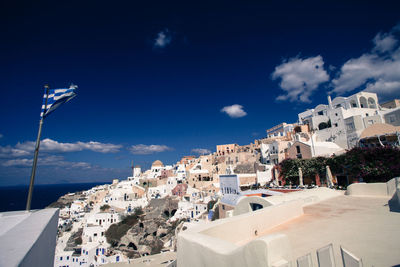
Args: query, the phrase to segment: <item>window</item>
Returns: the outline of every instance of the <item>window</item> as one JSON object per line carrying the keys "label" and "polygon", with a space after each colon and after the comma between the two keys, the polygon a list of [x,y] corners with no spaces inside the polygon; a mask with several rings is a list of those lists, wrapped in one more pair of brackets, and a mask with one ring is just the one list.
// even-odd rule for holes
{"label": "window", "polygon": [[225,206],[223,205],[222,204],[222,209],[225,210]]}
{"label": "window", "polygon": [[338,116],[338,113],[335,113],[335,116]]}
{"label": "window", "polygon": [[368,108],[367,100],[366,98],[362,96],[361,98],[360,96],[360,100],[359,98],[361,108]]}
{"label": "window", "polygon": [[323,115],[323,111],[320,111],[316,114],[320,115]]}
{"label": "window", "polygon": [[301,153],[300,148],[301,147],[297,145],[296,148],[296,150],[298,154]]}
{"label": "window", "polygon": [[374,124],[374,121],[372,120],[368,120],[368,124],[370,125]]}
{"label": "window", "polygon": [[334,123],[334,126],[337,127],[338,127],[338,123]]}
{"label": "window", "polygon": [[60,261],[64,260],[63,259],[63,257],[60,257]]}
{"label": "window", "polygon": [[250,206],[253,212],[254,211],[264,208],[263,207],[261,204],[256,203],[250,203]]}
{"label": "window", "polygon": [[368,104],[369,108],[371,108],[375,109],[376,108],[375,101],[374,99],[370,97],[368,100]]}
{"label": "window", "polygon": [[347,124],[346,125],[346,129],[349,131],[351,131],[355,129],[354,123],[349,123]]}

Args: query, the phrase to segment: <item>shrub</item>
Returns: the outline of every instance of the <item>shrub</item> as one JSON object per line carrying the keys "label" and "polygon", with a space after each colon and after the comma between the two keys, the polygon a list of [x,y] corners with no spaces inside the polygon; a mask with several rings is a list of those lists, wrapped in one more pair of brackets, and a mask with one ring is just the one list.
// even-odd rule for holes
{"label": "shrub", "polygon": [[74,240],[75,244],[75,245],[79,245],[82,244],[82,237],[80,236],[78,237]]}
{"label": "shrub", "polygon": [[400,149],[396,147],[384,146],[386,147],[360,148],[356,147],[348,151],[344,154],[327,158],[320,157],[308,159],[286,159],[279,164],[282,176],[286,179],[290,179],[298,176],[298,168],[301,167],[303,172],[303,176],[307,177],[312,177],[318,174],[322,177],[324,177],[326,170],[326,165],[330,166],[331,170],[334,175],[345,175],[357,178],[362,178],[366,182],[386,182],[394,177],[400,176]]}
{"label": "shrub", "polygon": [[101,212],[102,211],[104,211],[110,209],[110,206],[107,204],[103,205],[100,207]]}

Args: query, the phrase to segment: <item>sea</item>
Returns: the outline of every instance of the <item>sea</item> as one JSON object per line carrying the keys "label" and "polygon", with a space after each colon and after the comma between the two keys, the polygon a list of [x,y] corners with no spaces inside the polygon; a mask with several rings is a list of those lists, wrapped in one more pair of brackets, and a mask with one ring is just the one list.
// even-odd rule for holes
{"label": "sea", "polygon": [[[60,197],[68,193],[72,193],[76,192],[90,189],[98,185],[107,184],[102,182],[100,183],[86,183],[64,184],[40,185],[35,185],[34,188],[31,205],[31,209],[42,209],[54,202]],[[0,187],[0,212],[10,211],[25,210],[29,186],[8,186],[6,187]]]}

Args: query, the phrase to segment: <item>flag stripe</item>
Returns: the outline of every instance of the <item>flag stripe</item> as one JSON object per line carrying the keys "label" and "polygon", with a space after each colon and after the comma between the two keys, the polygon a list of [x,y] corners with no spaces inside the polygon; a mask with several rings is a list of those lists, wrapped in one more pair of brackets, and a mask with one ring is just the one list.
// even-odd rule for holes
{"label": "flag stripe", "polygon": [[[66,89],[53,89],[49,90],[48,98],[46,92],[46,90],[43,98],[43,102],[40,116],[42,117],[46,117],[58,107],[64,103],[70,100],[77,95],[76,94],[75,92],[76,86],[71,86],[70,88]],[[46,97],[47,99],[47,106],[45,110],[46,102]]]}

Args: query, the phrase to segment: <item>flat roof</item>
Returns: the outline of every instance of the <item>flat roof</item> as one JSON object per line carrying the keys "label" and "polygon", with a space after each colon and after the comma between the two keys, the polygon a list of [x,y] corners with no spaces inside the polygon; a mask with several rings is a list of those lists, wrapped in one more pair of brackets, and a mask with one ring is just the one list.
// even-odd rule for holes
{"label": "flat roof", "polygon": [[128,262],[113,263],[109,263],[101,266],[108,267],[127,267],[131,266],[140,267],[147,267],[166,266],[177,258],[176,254],[177,253],[172,251],[169,251],[165,252],[153,255],[146,256],[138,258],[132,259]]}
{"label": "flat roof", "polygon": [[[259,234],[261,236],[278,233],[287,235],[293,251],[293,260],[310,253],[311,253],[314,264],[317,264],[316,250],[332,243],[334,248],[335,260],[337,264],[341,265],[340,246],[348,250],[363,261],[364,266],[393,266],[400,263],[400,253],[396,252],[400,247],[400,212],[390,212],[388,204],[389,197],[360,197],[343,195],[304,207],[304,215]],[[244,240],[237,245],[242,245],[254,239]]]}

